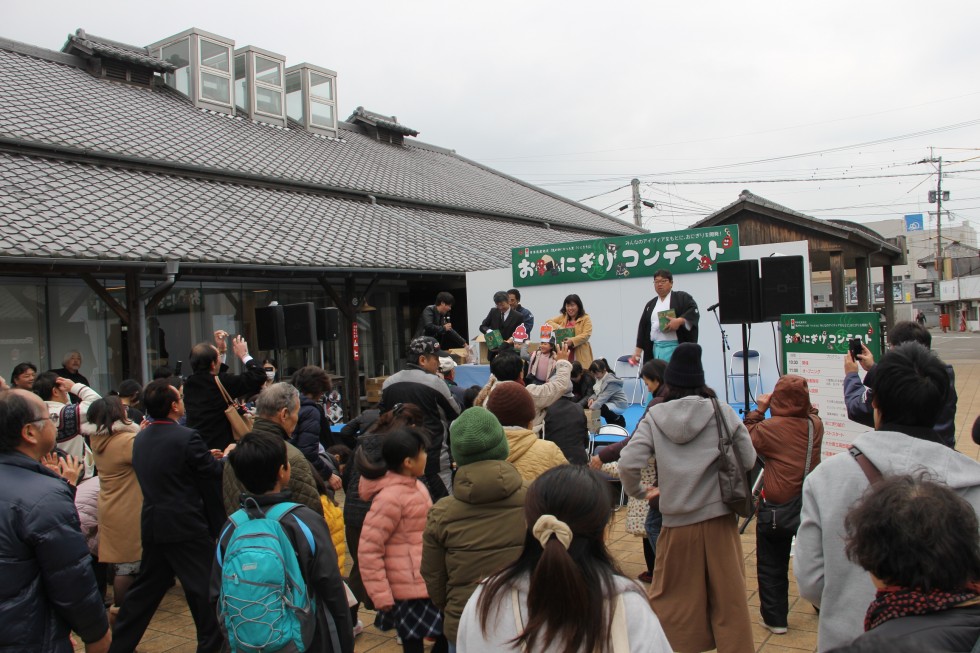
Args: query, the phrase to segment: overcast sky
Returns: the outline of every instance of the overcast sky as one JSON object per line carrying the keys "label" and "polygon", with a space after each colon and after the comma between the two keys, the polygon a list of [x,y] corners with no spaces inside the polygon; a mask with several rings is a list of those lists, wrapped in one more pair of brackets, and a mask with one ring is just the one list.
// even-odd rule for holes
{"label": "overcast sky", "polygon": [[[684,227],[735,200],[742,188],[810,215],[868,222],[936,209],[926,202],[927,191],[936,187],[935,166],[914,163],[930,156],[930,145],[944,160],[944,189],[950,191],[953,223],[980,226],[980,49],[976,44],[980,2],[965,0],[934,3],[902,0],[805,3],[781,1],[624,2],[620,1],[368,2],[70,2],[38,0],[2,3],[0,36],[58,50],[77,27],[102,36],[142,46],[193,26],[287,56],[287,66],[305,61],[337,70],[341,118],[358,106],[389,115],[422,133],[418,139],[456,150],[460,154],[570,198],[630,220],[631,211],[617,212],[630,198],[629,179],[640,177],[643,197],[657,206],[644,211],[645,226],[655,231]],[[774,183],[775,179],[832,179]]]}

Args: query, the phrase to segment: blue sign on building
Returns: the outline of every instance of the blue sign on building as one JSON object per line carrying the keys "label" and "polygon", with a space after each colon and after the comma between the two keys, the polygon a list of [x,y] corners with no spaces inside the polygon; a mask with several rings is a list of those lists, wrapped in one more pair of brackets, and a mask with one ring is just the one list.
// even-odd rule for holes
{"label": "blue sign on building", "polygon": [[908,214],[904,216],[905,222],[905,227],[907,232],[920,231],[924,231],[924,215],[920,213],[921,214]]}

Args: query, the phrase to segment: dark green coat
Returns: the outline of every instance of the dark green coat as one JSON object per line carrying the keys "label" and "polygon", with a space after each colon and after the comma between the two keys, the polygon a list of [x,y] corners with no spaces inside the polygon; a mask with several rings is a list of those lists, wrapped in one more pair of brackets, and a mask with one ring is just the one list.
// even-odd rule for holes
{"label": "dark green coat", "polygon": [[[291,500],[306,506],[322,517],[323,510],[316,484],[313,477],[314,470],[301,451],[287,442],[286,444],[291,475],[287,488],[292,494]],[[246,490],[236,477],[231,464],[225,464],[222,481],[224,506],[227,516],[239,509],[241,494]],[[260,417],[256,419],[252,431],[272,435],[286,440],[286,431],[276,423]]]}
{"label": "dark green coat", "polygon": [[523,512],[526,485],[517,469],[509,462],[492,460],[465,465],[458,470],[453,485],[453,495],[440,500],[430,509],[423,537],[423,553],[421,571],[431,599],[445,614],[444,631],[450,643],[455,643],[459,621],[466,603],[480,582],[515,561],[522,551],[527,529]]}

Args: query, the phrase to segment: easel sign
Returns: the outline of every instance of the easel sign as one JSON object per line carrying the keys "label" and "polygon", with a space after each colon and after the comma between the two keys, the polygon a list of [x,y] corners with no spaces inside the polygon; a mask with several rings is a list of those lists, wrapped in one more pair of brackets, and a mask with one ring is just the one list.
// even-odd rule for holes
{"label": "easel sign", "polygon": [[[850,339],[859,337],[877,361],[881,356],[881,342],[880,319],[878,312],[855,313],[787,314],[780,318],[783,367],[784,373],[802,376],[808,381],[811,403],[819,410],[825,430],[821,454],[825,458],[848,449],[856,436],[870,428],[848,419],[843,389],[845,356],[849,355],[848,349]],[[859,366],[859,374],[863,380],[864,372]]]}

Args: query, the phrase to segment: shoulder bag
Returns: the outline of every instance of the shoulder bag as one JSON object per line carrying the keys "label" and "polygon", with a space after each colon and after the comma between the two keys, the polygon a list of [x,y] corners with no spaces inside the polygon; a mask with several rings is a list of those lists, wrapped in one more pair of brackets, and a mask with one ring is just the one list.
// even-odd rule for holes
{"label": "shoulder bag", "polygon": [[215,380],[221,394],[227,404],[224,413],[231,427],[233,438],[236,442],[252,430],[253,423],[253,419],[251,415],[244,416],[240,413],[237,405],[230,396],[216,375]]}
{"label": "shoulder bag", "polygon": [[726,506],[740,517],[748,517],[754,513],[755,503],[751,488],[752,484],[749,475],[751,471],[744,468],[733,445],[732,436],[716,399],[712,398],[719,438],[718,473],[722,499]]}
{"label": "shoulder bag", "polygon": [[[790,501],[780,504],[775,504],[764,500],[759,506],[758,521],[758,527],[762,528],[768,525],[774,533],[778,531],[790,535],[794,535],[800,526],[802,505],[802,491]],[[803,477],[804,481],[811,470],[812,453],[814,429],[812,418],[807,417],[808,429],[808,445]]]}

